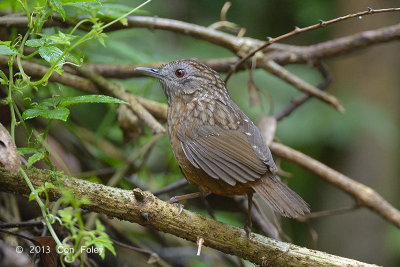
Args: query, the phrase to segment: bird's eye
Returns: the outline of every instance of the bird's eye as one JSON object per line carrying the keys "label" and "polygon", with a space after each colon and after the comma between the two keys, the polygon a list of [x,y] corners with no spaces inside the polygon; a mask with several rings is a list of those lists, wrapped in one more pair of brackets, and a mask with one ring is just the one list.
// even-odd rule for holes
{"label": "bird's eye", "polygon": [[185,71],[182,69],[177,69],[175,72],[176,77],[181,78],[185,75]]}

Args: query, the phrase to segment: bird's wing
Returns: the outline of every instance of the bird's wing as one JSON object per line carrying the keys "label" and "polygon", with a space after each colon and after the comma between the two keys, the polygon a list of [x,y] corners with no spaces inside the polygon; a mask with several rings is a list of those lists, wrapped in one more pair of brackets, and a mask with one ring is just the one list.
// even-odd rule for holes
{"label": "bird's wing", "polygon": [[229,130],[216,126],[203,125],[196,127],[179,127],[177,135],[180,141],[183,150],[188,160],[197,168],[203,169],[207,174],[216,179],[220,179],[231,185],[235,185],[237,182],[244,183],[250,182],[260,178],[269,170],[267,165],[264,162],[257,154],[248,139],[242,128],[234,130]]}
{"label": "bird's wing", "polygon": [[263,163],[267,165],[270,172],[276,174],[278,170],[276,166],[269,148],[268,147],[263,139],[261,134],[258,128],[254,124],[240,108],[232,101],[231,105],[237,114],[239,114],[241,123],[241,127],[249,143],[253,149],[256,155]]}

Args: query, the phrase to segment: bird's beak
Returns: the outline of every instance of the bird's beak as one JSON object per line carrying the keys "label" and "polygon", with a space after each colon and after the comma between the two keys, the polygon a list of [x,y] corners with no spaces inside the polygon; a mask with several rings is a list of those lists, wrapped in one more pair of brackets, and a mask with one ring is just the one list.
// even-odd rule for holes
{"label": "bird's beak", "polygon": [[160,78],[161,76],[159,72],[159,69],[150,68],[146,67],[137,67],[133,70],[137,73],[140,74],[147,76],[149,76],[153,77]]}

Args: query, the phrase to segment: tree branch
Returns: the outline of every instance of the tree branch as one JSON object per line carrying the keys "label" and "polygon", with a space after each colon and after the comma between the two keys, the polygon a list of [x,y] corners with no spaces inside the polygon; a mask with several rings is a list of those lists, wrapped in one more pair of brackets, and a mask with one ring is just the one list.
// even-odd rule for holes
{"label": "tree branch", "polygon": [[[261,266],[266,266],[273,261],[274,266],[374,266],[354,260],[344,258],[278,241],[253,233],[248,240],[243,229],[228,225],[189,211],[184,210],[180,216],[176,217],[178,210],[176,206],[160,200],[150,193],[137,189],[130,191],[106,186],[66,176],[57,175],[50,171],[32,168],[26,171],[36,189],[47,181],[59,186],[49,192],[50,200],[57,200],[62,194],[62,190],[69,190],[79,199],[86,198],[91,202],[82,207],[88,210],[100,213],[123,220],[133,222],[195,242],[200,237],[204,239],[204,245],[214,248],[223,252],[241,257]],[[22,176],[18,174],[12,175],[0,167],[0,190],[16,194],[30,195],[30,191]]]}
{"label": "tree branch", "polygon": [[[90,93],[100,93],[99,89],[96,87],[98,86],[88,79],[72,74],[65,72],[61,75],[54,72],[49,79],[50,81],[55,82],[78,89],[79,90]],[[166,121],[167,113],[167,105],[163,104],[131,94],[132,93],[126,93],[133,97],[147,110],[155,117],[163,122]],[[23,69],[25,73],[33,78],[42,78],[49,68],[40,64],[21,60]],[[8,64],[8,57],[6,56],[0,55],[0,64],[3,68],[7,68]],[[16,62],[13,68],[17,68]]]}
{"label": "tree branch", "polygon": [[154,133],[165,133],[165,129],[139,102],[135,96],[126,91],[122,85],[117,85],[110,82],[106,79],[96,73],[86,69],[85,67],[76,67],[77,71],[84,75],[84,76],[88,78],[101,88],[106,94],[112,95],[125,101],[129,103],[129,108],[143,121],[151,128]]}
{"label": "tree branch", "polygon": [[276,52],[271,58],[277,63],[281,65],[294,64],[302,64],[314,60],[326,58],[352,52],[358,49],[381,43],[387,42],[400,39],[400,23],[395,25],[385,27],[374,30],[366,31],[352,35],[304,47],[295,50],[291,50]]}
{"label": "tree branch", "polygon": [[[365,206],[376,212],[390,222],[400,227],[400,216],[399,211],[394,208],[372,189],[347,177],[340,173],[331,169],[325,165],[308,156],[287,147],[282,150],[282,146],[274,142],[271,147],[272,152],[279,156],[295,163],[308,169],[312,172],[314,172],[312,169],[314,165],[320,168],[315,171],[315,173],[324,179],[330,182],[335,186],[350,194]],[[167,114],[167,105],[153,101],[138,97],[137,98],[138,102],[151,113],[159,119],[166,120]],[[75,83],[76,79],[62,79],[57,82],[85,91],[89,88],[96,88],[95,85],[86,79],[79,78],[86,82],[79,83]],[[31,75],[37,67],[47,68],[35,63],[27,63],[24,67],[26,74]],[[2,65],[3,59],[7,56],[0,56],[0,65]],[[368,201],[368,194],[372,194],[374,198]],[[347,184],[353,185],[351,189],[347,188]],[[358,191],[359,187],[364,188],[364,190]],[[366,192],[367,195],[362,195],[361,192]],[[34,66],[32,71],[31,66]],[[392,217],[394,213],[396,216]],[[22,61],[24,65],[26,63]]]}
{"label": "tree branch", "polygon": [[384,199],[375,191],[369,187],[354,180],[340,173],[318,161],[298,151],[279,143],[273,142],[270,146],[271,151],[276,155],[298,165],[319,176],[323,179],[351,195],[359,204],[366,207],[382,216],[386,220],[392,223],[400,229],[400,212]]}
{"label": "tree branch", "polygon": [[270,60],[262,64],[263,67],[271,73],[297,88],[297,89],[315,97],[327,103],[335,108],[340,112],[344,112],[344,109],[337,98],[332,95],[321,90],[294,75],[281,66],[275,62]]}
{"label": "tree branch", "polygon": [[[275,119],[278,121],[282,120],[284,118],[289,116],[293,111],[313,97],[311,95],[306,93],[302,95],[291,101],[291,103],[285,108],[282,111],[275,115]],[[317,86],[318,89],[324,91],[331,83],[333,79],[332,75],[331,74],[326,65],[322,62],[318,60],[314,62],[314,67],[318,69],[324,79],[324,81]]]}
{"label": "tree branch", "polygon": [[340,17],[327,21],[320,20],[319,23],[307,27],[301,28],[296,26],[294,30],[290,32],[286,33],[275,38],[269,38],[269,40],[262,45],[248,52],[239,60],[233,65],[231,69],[226,76],[225,81],[227,81],[232,73],[236,71],[237,67],[246,61],[253,56],[258,52],[263,50],[275,43],[293,36],[304,32],[319,28],[335,23],[352,18],[357,17],[379,13],[392,12],[396,11],[400,11],[400,8],[391,8],[376,10],[372,9],[368,7],[368,10]]}

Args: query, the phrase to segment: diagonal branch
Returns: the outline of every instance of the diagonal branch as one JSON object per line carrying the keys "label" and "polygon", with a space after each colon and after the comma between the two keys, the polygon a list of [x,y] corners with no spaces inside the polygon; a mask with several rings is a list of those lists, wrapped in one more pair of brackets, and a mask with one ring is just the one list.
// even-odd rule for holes
{"label": "diagonal branch", "polygon": [[321,177],[325,180],[349,194],[361,205],[366,207],[382,216],[383,218],[392,223],[400,229],[400,211],[395,208],[378,194],[378,193],[369,187],[354,180],[340,173],[320,162],[298,151],[279,143],[273,142],[270,147],[271,151],[278,156],[294,163]]}
{"label": "diagonal branch", "polygon": [[[184,210],[180,216],[176,216],[179,208],[155,197],[150,193],[136,189],[132,191],[119,189],[66,176],[55,175],[51,171],[32,168],[26,171],[32,183],[36,188],[50,181],[54,184],[60,184],[64,186],[57,186],[49,195],[52,200],[57,200],[62,194],[62,190],[70,190],[78,199],[87,198],[91,204],[84,205],[83,208],[123,220],[133,222],[195,242],[202,237],[205,245],[226,253],[239,256],[261,266],[266,266],[273,262],[274,266],[374,266],[354,260],[344,258],[282,242],[254,234],[248,239],[244,230],[240,228],[224,224],[190,211]],[[0,191],[18,194],[29,195],[30,191],[20,174],[12,175],[0,167]]]}
{"label": "diagonal branch", "polygon": [[[312,97],[311,95],[306,93],[301,96],[297,97],[297,98],[292,100],[290,104],[280,112],[279,113],[275,115],[275,119],[278,121],[282,120],[283,118],[287,117],[296,109],[302,105],[306,102]],[[317,68],[325,80],[317,86],[318,89],[324,91],[331,83],[333,79],[333,78],[329,70],[326,65],[322,62],[318,60],[313,63],[315,68]]]}
{"label": "diagonal branch", "polygon": [[321,90],[317,88],[296,76],[291,73],[281,66],[275,62],[270,60],[266,62],[262,65],[266,70],[285,81],[294,86],[299,90],[304,92],[317,98],[327,103],[335,108],[340,112],[344,112],[344,109],[337,98],[332,95]]}

